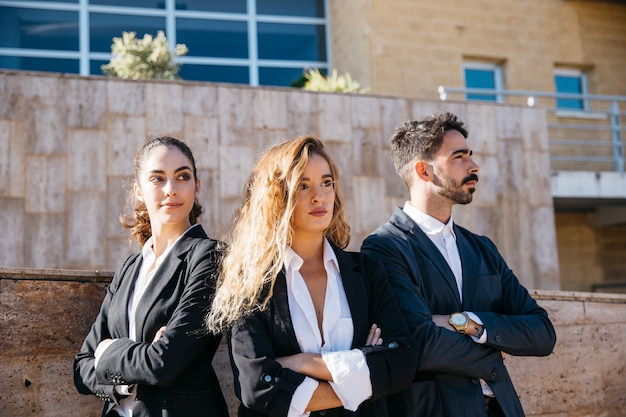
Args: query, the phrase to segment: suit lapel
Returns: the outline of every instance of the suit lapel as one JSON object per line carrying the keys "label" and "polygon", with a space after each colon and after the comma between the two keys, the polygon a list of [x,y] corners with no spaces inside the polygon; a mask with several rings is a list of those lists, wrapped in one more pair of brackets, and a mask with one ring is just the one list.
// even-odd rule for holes
{"label": "suit lapel", "polygon": [[361,272],[357,271],[358,265],[350,255],[331,243],[333,250],[338,261],[342,283],[353,321],[354,333],[352,343],[352,347],[357,347],[362,346],[368,335],[361,330],[369,328],[369,320],[367,308],[367,294],[364,290],[363,280],[361,277]]}
{"label": "suit lapel", "polygon": [[467,302],[474,299],[473,295],[476,285],[476,280],[472,278],[472,271],[476,270],[475,256],[473,256],[471,249],[472,249],[470,244],[458,226],[455,223],[454,230],[457,241],[457,245],[461,261],[463,275],[462,280],[463,284],[462,288],[463,294],[463,305],[464,309],[469,308]]}
{"label": "suit lapel", "polygon": [[181,265],[186,255],[198,238],[207,238],[206,234],[200,226],[195,226],[186,232],[175,245],[162,262],[145,292],[142,297],[137,308],[135,319],[136,339],[138,341],[142,340],[145,325],[149,313],[170,281],[181,278],[177,272]]}
{"label": "suit lapel", "polygon": [[273,326],[278,326],[288,342],[292,351],[297,352],[301,352],[294,330],[289,307],[286,280],[284,272],[280,272],[277,277],[274,286],[272,300],[272,304],[274,311],[274,319]]}
{"label": "suit lapel", "polygon": [[131,265],[126,270],[122,272],[122,280],[114,298],[114,301],[109,309],[111,318],[108,322],[114,324],[114,328],[111,332],[113,337],[117,338],[121,337],[125,338],[129,336],[129,330],[128,326],[129,322],[128,311],[130,296],[132,292],[142,264],[143,259],[139,254]]}
{"label": "suit lapel", "polygon": [[[414,245],[435,267],[439,272],[453,294],[459,306],[461,301],[454,275],[446,260],[439,250],[431,240],[411,218],[400,208],[396,208],[390,221],[402,230],[409,234],[413,237],[412,241]],[[463,257],[461,260],[463,266]]]}

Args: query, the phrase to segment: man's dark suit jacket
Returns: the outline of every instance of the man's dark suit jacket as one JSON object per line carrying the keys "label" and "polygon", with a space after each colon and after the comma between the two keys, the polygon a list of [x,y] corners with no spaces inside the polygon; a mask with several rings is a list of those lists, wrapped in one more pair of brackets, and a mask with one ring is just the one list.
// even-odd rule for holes
{"label": "man's dark suit jacket", "polygon": [[[416,377],[409,390],[390,399],[391,406],[398,405],[394,416],[419,416],[474,417],[487,416],[479,378],[485,380],[493,391],[507,417],[520,417],[524,415],[523,410],[503,361],[502,353],[524,356],[545,356],[551,353],[556,341],[554,329],[545,310],[538,306],[508,267],[491,240],[454,225],[463,273],[463,297],[461,302],[453,273],[437,248],[429,238],[403,210],[398,207],[389,220],[364,241],[362,251],[383,261],[396,296],[409,327],[414,329],[419,356]],[[446,315],[460,311],[472,311],[482,320],[487,330],[487,343],[478,345],[470,337],[436,326],[431,315]]]}
{"label": "man's dark suit jacket", "polygon": [[[387,413],[385,401],[380,399],[387,394],[408,388],[415,370],[415,352],[408,347],[409,333],[387,280],[383,265],[379,262],[356,253],[345,252],[333,245],[338,262],[343,285],[351,312],[354,326],[353,348],[361,348],[365,343],[370,326],[375,322],[382,330],[383,345],[363,348],[369,369],[373,392],[372,399],[364,402],[355,413],[339,408],[328,410],[322,415],[335,416],[386,417]],[[282,367],[274,358],[301,353],[290,317],[285,275],[281,273],[276,280],[272,297],[267,308],[242,319],[231,330],[229,340],[230,353],[235,379],[235,393],[242,403],[239,409],[239,417],[266,416],[286,417],[294,390],[303,382],[305,376],[290,369]]]}
{"label": "man's dark suit jacket", "polygon": [[[131,255],[115,275],[110,285],[98,316],[75,359],[74,368],[75,385],[80,393],[95,395],[106,401],[103,416],[118,402],[113,385],[136,384],[137,397],[133,409],[133,417],[164,416],[175,417],[228,416],[227,407],[211,362],[222,336],[209,336],[203,329],[203,320],[214,286],[213,280],[216,267],[216,241],[208,238],[201,226],[197,225],[186,232],[163,261],[141,299],[136,315],[136,342],[128,338],[128,309],[129,299],[143,259],[140,253]],[[94,371],[94,352],[100,341],[107,338],[118,339],[105,350],[98,363],[98,368]],[[161,326],[167,326],[166,331],[157,343],[151,343]]]}

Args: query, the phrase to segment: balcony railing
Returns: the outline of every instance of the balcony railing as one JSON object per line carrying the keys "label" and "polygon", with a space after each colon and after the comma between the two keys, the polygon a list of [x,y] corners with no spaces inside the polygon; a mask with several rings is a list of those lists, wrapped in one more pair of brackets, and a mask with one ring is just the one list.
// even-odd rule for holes
{"label": "balcony railing", "polygon": [[[548,131],[552,168],[556,170],[601,171],[609,171],[624,172],[625,147],[623,139],[626,135],[626,112],[621,112],[619,107],[626,108],[626,96],[554,93],[531,91],[500,90],[446,87],[441,85],[438,89],[440,100],[449,100],[451,95],[465,100],[468,94],[496,98],[496,103],[510,103],[545,108],[548,120]],[[557,99],[577,100],[581,105],[582,109],[557,108]]]}

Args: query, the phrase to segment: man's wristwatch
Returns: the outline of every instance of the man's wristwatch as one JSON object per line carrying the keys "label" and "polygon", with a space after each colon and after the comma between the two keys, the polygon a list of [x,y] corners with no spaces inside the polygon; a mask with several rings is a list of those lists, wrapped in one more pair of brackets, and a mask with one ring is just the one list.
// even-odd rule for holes
{"label": "man's wristwatch", "polygon": [[469,320],[469,316],[465,313],[460,313],[452,313],[449,318],[449,322],[455,329],[459,333],[464,334],[468,328]]}

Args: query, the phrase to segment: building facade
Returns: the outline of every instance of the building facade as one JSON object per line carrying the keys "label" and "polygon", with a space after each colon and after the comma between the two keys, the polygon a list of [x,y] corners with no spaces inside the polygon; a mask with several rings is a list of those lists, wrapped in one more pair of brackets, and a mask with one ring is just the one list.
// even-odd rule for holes
{"label": "building facade", "polygon": [[[622,77],[626,59],[626,1],[515,0],[441,0],[234,0],[230,2],[197,0],[96,0],[18,1],[0,0],[0,68],[74,73],[95,76],[110,57],[110,40],[124,31],[153,34],[164,29],[170,43],[186,43],[190,54],[180,58],[182,79],[270,86],[290,86],[307,67],[348,72],[374,95],[419,99],[484,102],[499,105],[515,104],[545,109],[552,171],[550,178],[562,290],[626,290],[626,183],[623,143],[626,105],[626,83]],[[471,144],[481,133],[482,122],[468,117]],[[383,140],[391,134],[392,121],[378,131]],[[490,154],[478,152],[478,162],[488,163]]]}
{"label": "building facade", "polygon": [[[626,1],[515,0],[440,1],[370,0],[352,2],[330,1],[330,28],[334,67],[347,71],[377,94],[402,96],[510,103],[544,108],[547,113],[552,172],[551,181],[554,203],[562,290],[626,292],[626,178],[624,171],[626,124],[626,83],[622,74],[626,59]],[[472,122],[470,118],[470,144],[472,139]]]}

